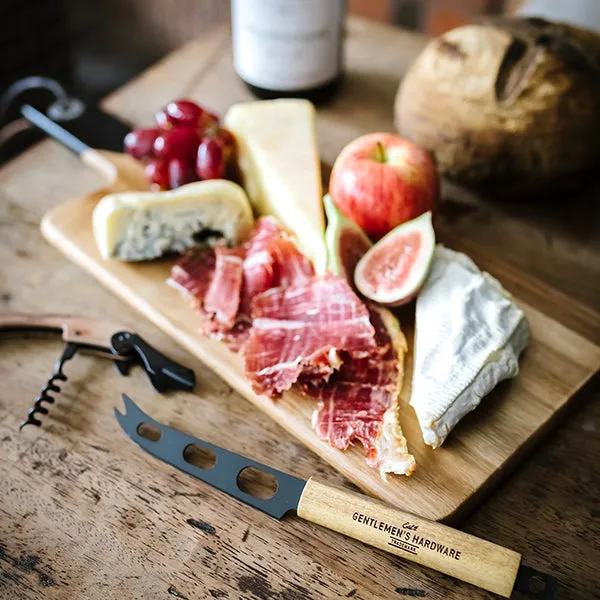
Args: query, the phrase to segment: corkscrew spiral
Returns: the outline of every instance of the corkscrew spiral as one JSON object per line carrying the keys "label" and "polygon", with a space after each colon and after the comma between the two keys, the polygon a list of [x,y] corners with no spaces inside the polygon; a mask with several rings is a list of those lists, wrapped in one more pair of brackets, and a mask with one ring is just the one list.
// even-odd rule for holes
{"label": "corkscrew spiral", "polygon": [[52,394],[60,393],[61,388],[56,382],[66,382],[68,378],[63,371],[64,364],[74,356],[77,350],[77,346],[72,343],[68,343],[60,358],[56,363],[52,374],[48,379],[45,385],[35,399],[33,407],[29,409],[27,419],[21,423],[19,429],[21,430],[27,425],[41,426],[41,420],[35,415],[47,415],[49,411],[49,407],[42,404],[54,404],[55,398]]}

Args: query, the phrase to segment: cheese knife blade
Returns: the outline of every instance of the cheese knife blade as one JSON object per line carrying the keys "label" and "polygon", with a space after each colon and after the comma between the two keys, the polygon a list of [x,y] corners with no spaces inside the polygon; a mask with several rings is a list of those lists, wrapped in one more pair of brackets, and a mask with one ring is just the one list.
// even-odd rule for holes
{"label": "cheese knife blade", "polygon": [[[300,517],[411,561],[431,568],[507,598],[516,590],[538,600],[552,600],[556,592],[556,578],[521,564],[521,554],[490,542],[384,504],[360,494],[328,486],[311,478],[307,481],[293,476],[162,424],[145,414],[127,395],[123,394],[125,414],[115,409],[115,415],[121,427],[129,437],[150,454],[251,506],[279,520],[293,510]],[[269,498],[258,497],[240,487],[240,474],[249,468],[273,477],[276,483],[275,493]],[[189,459],[191,448],[207,452],[215,458],[208,468],[202,468]]]}

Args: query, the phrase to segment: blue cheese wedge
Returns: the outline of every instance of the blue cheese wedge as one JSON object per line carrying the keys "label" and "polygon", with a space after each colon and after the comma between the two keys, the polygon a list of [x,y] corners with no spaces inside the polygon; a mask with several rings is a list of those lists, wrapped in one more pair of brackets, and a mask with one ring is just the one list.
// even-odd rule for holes
{"label": "blue cheese wedge", "polygon": [[100,200],[93,213],[93,230],[99,252],[104,259],[115,258],[126,261],[139,261],[153,259],[170,252],[181,252],[189,247],[200,244],[209,245],[220,239],[224,239],[232,246],[244,239],[251,229],[253,222],[252,210],[245,192],[238,184],[225,180],[207,180],[186,185],[172,191],[156,192],[129,192],[110,194]]}
{"label": "blue cheese wedge", "polygon": [[518,358],[529,342],[529,328],[525,315],[498,281],[487,273],[481,272],[467,256],[438,245],[435,250],[431,272],[417,299],[414,368],[410,403],[416,412],[425,443],[435,448],[439,447],[462,417],[477,407],[483,398],[502,380],[516,376],[519,369]]}

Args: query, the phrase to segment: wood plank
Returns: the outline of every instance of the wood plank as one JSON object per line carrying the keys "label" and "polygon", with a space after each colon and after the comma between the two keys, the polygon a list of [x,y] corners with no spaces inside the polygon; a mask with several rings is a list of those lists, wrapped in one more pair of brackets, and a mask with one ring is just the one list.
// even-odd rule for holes
{"label": "wood plank", "polygon": [[[530,438],[539,439],[577,391],[600,369],[600,348],[533,308],[521,302],[530,322],[533,340],[522,361],[520,375],[516,380],[499,386],[484,402],[484,406],[465,419],[441,449],[433,451],[422,443],[420,429],[409,404],[412,366],[411,351],[407,360],[407,377],[401,397],[401,423],[418,466],[416,474],[410,478],[390,477],[386,482],[365,463],[362,449],[355,446],[345,453],[334,449],[315,435],[310,424],[314,403],[298,393],[290,392],[277,401],[253,393],[244,375],[240,357],[231,353],[224,345],[199,336],[200,316],[180,298],[179,292],[166,285],[172,260],[136,264],[102,260],[97,252],[91,228],[91,215],[96,202],[104,191],[58,206],[43,219],[42,230],[48,240],[211,368],[230,385],[275,420],[367,493],[432,519],[447,520],[459,517],[473,496],[481,498],[502,473],[505,464],[515,465],[514,456],[523,457],[522,446],[531,447]],[[412,319],[410,315],[400,320],[412,350]],[[569,313],[570,307],[567,299],[561,306],[563,313]],[[516,281],[528,281],[528,275],[521,274]],[[471,257],[481,264],[474,248]]]}

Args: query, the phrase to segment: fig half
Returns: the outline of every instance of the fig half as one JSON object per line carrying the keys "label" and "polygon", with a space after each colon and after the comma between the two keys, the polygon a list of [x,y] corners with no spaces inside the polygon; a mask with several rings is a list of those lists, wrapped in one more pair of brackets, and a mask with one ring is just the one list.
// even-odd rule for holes
{"label": "fig half", "polygon": [[330,195],[326,194],[323,200],[328,223],[326,229],[325,236],[328,258],[327,266],[330,271],[345,279],[353,286],[355,268],[359,260],[371,247],[372,243],[364,231],[353,221],[341,213]]}
{"label": "fig half", "polygon": [[385,306],[398,306],[406,303],[414,298],[425,281],[430,268],[435,246],[435,234],[433,229],[431,212],[426,212],[420,216],[395,228],[368,250],[359,261],[354,272],[354,283],[359,292],[368,299]]}

